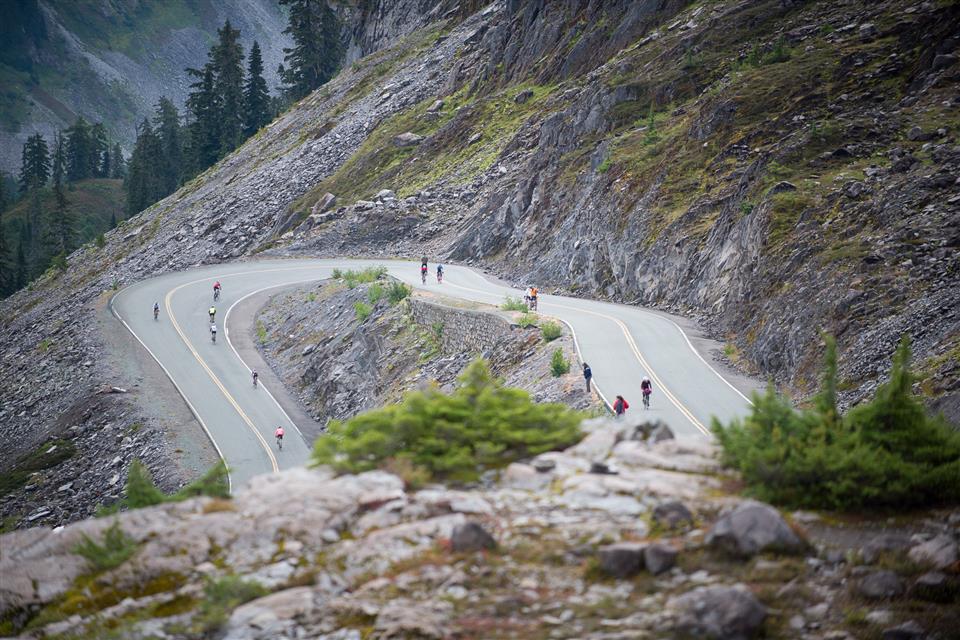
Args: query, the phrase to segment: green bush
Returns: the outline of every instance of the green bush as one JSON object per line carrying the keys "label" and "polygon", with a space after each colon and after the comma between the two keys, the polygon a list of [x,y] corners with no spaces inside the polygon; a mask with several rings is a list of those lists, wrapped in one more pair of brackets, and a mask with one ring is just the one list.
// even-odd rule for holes
{"label": "green bush", "polygon": [[371,283],[376,281],[387,273],[386,267],[380,266],[375,267],[368,267],[358,271],[351,270],[343,271],[335,269],[332,276],[336,279],[343,279],[347,287],[352,289],[359,284]]}
{"label": "green bush", "polygon": [[371,305],[376,305],[383,297],[385,293],[384,287],[378,283],[372,283],[367,292],[368,299]]}
{"label": "green bush", "polygon": [[552,353],[551,360],[551,374],[555,377],[559,377],[569,372],[570,368],[570,362],[564,357],[562,349],[558,348]]}
{"label": "green bush", "polygon": [[159,504],[167,501],[167,496],[155,485],[148,469],[139,460],[135,460],[130,464],[125,490],[125,501],[128,508],[135,509]]}
{"label": "green bush", "polygon": [[51,261],[51,265],[56,271],[63,272],[67,270],[68,266],[67,257],[65,252],[62,252],[52,257]]}
{"label": "green bush", "polygon": [[94,517],[102,517],[115,514],[123,508],[136,509],[168,502],[176,502],[199,496],[230,498],[227,466],[222,461],[217,463],[201,477],[172,494],[166,494],[156,486],[148,469],[138,460],[134,460],[129,469],[123,498],[112,504],[98,506]]}
{"label": "green bush", "polygon": [[392,281],[387,288],[387,296],[390,303],[394,305],[400,302],[409,296],[412,291],[411,287],[399,281]]}
{"label": "green bush", "polygon": [[230,498],[228,468],[224,462],[220,461],[198,479],[188,484],[171,496],[172,501],[178,501],[194,497],[203,496],[219,498]]}
{"label": "green bush", "polygon": [[504,303],[500,306],[503,310],[514,311],[528,311],[528,306],[523,300],[517,297],[507,296],[506,295]]}
{"label": "green bush", "polygon": [[517,324],[522,328],[527,328],[536,325],[537,321],[537,316],[531,313],[523,313],[517,320]]}
{"label": "green bush", "polygon": [[101,248],[105,247],[106,242],[104,234],[102,232],[96,236],[95,240],[95,244],[97,248]]}
{"label": "green bush", "polygon": [[401,403],[361,414],[345,422],[331,421],[327,435],[316,439],[312,461],[318,465],[331,465],[337,472],[354,473],[397,464],[400,459],[407,467],[426,470],[431,478],[464,481],[474,481],[484,469],[501,467],[515,460],[572,445],[580,439],[579,424],[582,416],[560,404],[539,404],[532,401],[525,391],[504,386],[492,376],[486,363],[480,359],[471,364],[461,376],[456,390],[448,395],[435,389],[407,394]]}
{"label": "green bush", "polygon": [[103,531],[101,544],[84,534],[81,541],[74,547],[73,551],[87,560],[90,568],[93,572],[100,573],[115,568],[132,556],[137,549],[137,542],[125,533],[120,526],[117,520]]}
{"label": "green bush", "polygon": [[850,509],[881,507],[905,508],[942,503],[956,503],[960,498],[960,434],[951,430],[941,416],[929,417],[922,403],[912,392],[913,377],[909,371],[910,342],[904,337],[894,357],[890,380],[879,387],[874,398],[840,416],[836,404],[837,373],[835,341],[828,337],[822,387],[808,410],[797,411],[770,386],[764,395],[755,394],[751,416],[724,427],[716,419],[713,423],[725,463],[740,470],[751,493],[762,499],[787,506],[805,508]]}
{"label": "green bush", "polygon": [[372,312],[372,307],[369,305],[361,301],[356,301],[354,304],[355,313],[357,318],[362,322],[366,320],[370,316]]}
{"label": "green bush", "polygon": [[552,321],[546,321],[541,326],[541,331],[544,341],[549,342],[559,338],[562,334],[562,329],[559,323]]}
{"label": "green bush", "polygon": [[204,597],[199,613],[193,621],[201,626],[201,630],[209,632],[219,629],[227,620],[231,611],[242,604],[268,594],[269,590],[255,581],[244,580],[237,576],[228,575],[217,579],[208,581],[204,588]]}
{"label": "green bush", "polygon": [[338,268],[334,268],[331,273],[331,277],[332,279],[336,279],[338,280],[343,278],[343,274],[342,270]]}

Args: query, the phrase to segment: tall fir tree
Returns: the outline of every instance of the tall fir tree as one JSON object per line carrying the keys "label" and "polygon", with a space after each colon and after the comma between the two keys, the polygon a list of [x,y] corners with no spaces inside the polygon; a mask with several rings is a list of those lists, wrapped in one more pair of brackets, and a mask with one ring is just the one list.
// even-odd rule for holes
{"label": "tall fir tree", "polygon": [[66,155],[67,159],[67,178],[71,182],[91,177],[93,172],[95,149],[91,126],[82,116],[78,116],[77,120],[67,131]]}
{"label": "tall fir tree", "polygon": [[240,31],[232,28],[228,19],[218,32],[219,42],[212,50],[210,56],[215,74],[214,81],[214,90],[219,99],[219,143],[218,158],[226,155],[242,143],[243,119],[243,50],[239,42]]}
{"label": "tall fir tree", "polygon": [[90,177],[107,177],[108,174],[104,174],[103,169],[104,154],[108,153],[109,145],[105,128],[102,122],[98,122],[92,126],[90,135],[91,141],[90,155],[87,159],[88,165],[88,173]]}
{"label": "tall fir tree", "polygon": [[19,190],[24,193],[36,191],[44,186],[49,179],[50,163],[49,150],[46,142],[41,134],[37,133],[28,138],[22,149],[22,159],[19,180]]}
{"label": "tall fir tree", "polygon": [[270,97],[267,85],[263,75],[263,65],[261,52],[258,42],[254,41],[249,54],[247,75],[243,93],[243,131],[246,137],[252,136],[271,120],[270,107]]}
{"label": "tall fir tree", "polygon": [[122,150],[119,143],[115,143],[111,155],[110,177],[116,179],[123,179],[126,174],[126,164],[124,159]]}
{"label": "tall fir tree", "polygon": [[0,205],[0,297],[5,297],[16,291],[16,276],[15,267],[8,246],[3,223],[3,212],[4,208]]}
{"label": "tall fir tree", "polygon": [[47,224],[47,250],[50,255],[61,255],[65,258],[74,248],[75,236],[75,221],[72,213],[69,209],[64,189],[64,181],[66,166],[66,160],[65,145],[61,134],[57,134],[54,140],[53,173],[54,207],[50,214],[50,219]]}
{"label": "tall fir tree", "polygon": [[159,139],[151,126],[149,120],[145,119],[138,129],[138,136],[128,166],[128,171],[125,183],[127,195],[127,216],[133,216],[160,199],[161,195],[160,164],[161,151]]}
{"label": "tall fir tree", "polygon": [[293,48],[284,48],[285,67],[282,78],[286,86],[289,97],[297,101],[325,83],[334,75],[339,67],[344,50],[339,21],[325,0],[279,0],[280,4],[289,7],[288,25],[284,32],[292,37],[294,44]]}
{"label": "tall fir tree", "polygon": [[159,142],[161,152],[160,161],[160,186],[163,196],[173,193],[180,184],[183,167],[183,146],[181,130],[180,115],[174,104],[165,97],[160,97],[154,119],[154,126]]}
{"label": "tall fir tree", "polygon": [[187,99],[187,106],[193,120],[189,123],[190,175],[196,175],[214,164],[217,160],[220,147],[219,120],[220,106],[218,97],[214,89],[214,71],[212,63],[207,63],[202,70],[192,69],[187,70],[196,80],[191,86],[191,92]]}

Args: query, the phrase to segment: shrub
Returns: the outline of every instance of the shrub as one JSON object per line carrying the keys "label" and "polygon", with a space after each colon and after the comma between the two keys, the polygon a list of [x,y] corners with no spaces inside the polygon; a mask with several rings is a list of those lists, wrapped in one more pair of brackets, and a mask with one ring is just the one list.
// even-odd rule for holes
{"label": "shrub", "polygon": [[382,299],[385,293],[384,287],[378,283],[373,283],[369,288],[367,292],[368,299],[371,305],[376,305],[379,300]]}
{"label": "shrub", "polygon": [[104,248],[106,243],[105,237],[103,233],[101,233],[96,236],[95,240],[95,244],[97,248]]}
{"label": "shrub", "polygon": [[448,396],[436,389],[408,393],[400,403],[361,414],[345,422],[332,421],[326,436],[316,439],[312,461],[318,465],[330,465],[340,473],[354,473],[387,466],[391,459],[404,459],[413,467],[425,470],[429,477],[460,481],[474,481],[484,469],[503,466],[515,460],[571,445],[580,439],[579,423],[582,416],[560,404],[539,404],[532,401],[525,391],[504,386],[493,378],[485,361],[477,360],[460,376],[458,388]]}
{"label": "shrub", "polygon": [[151,506],[165,502],[167,497],[154,483],[149,470],[139,460],[135,460],[130,464],[125,490],[127,507],[133,509]]}
{"label": "shrub", "polygon": [[399,281],[392,281],[387,288],[387,296],[390,303],[394,305],[400,302],[409,296],[412,291],[411,287]]}
{"label": "shrub", "polygon": [[514,311],[528,311],[528,307],[526,303],[518,297],[506,296],[504,303],[500,304],[503,310]]}
{"label": "shrub", "polygon": [[338,280],[343,278],[343,274],[342,270],[338,268],[334,268],[331,273],[331,277],[332,279],[336,279]]}
{"label": "shrub", "polygon": [[261,344],[265,344],[268,338],[267,331],[262,321],[257,320],[256,325],[256,332],[258,340]]}
{"label": "shrub", "polygon": [[73,551],[87,560],[90,568],[93,572],[100,573],[117,567],[133,555],[137,548],[137,542],[125,533],[120,526],[117,520],[103,531],[101,544],[84,534],[81,541],[74,547]]}
{"label": "shrub", "polygon": [[517,324],[522,328],[527,328],[536,325],[537,321],[536,315],[529,313],[523,313],[517,320]]}
{"label": "shrub", "polygon": [[237,576],[228,575],[214,580],[209,580],[204,588],[205,597],[195,621],[205,631],[214,631],[218,629],[227,621],[229,613],[237,607],[249,601],[266,595],[270,592],[262,585],[254,581],[244,580]]}
{"label": "shrub", "polygon": [[205,496],[226,499],[230,498],[227,466],[222,461],[217,463],[201,477],[172,494],[166,494],[156,486],[148,469],[138,460],[134,460],[129,469],[123,498],[112,505],[99,505],[94,516],[102,517],[118,513],[122,508],[135,509],[168,502],[176,502],[199,496]]}
{"label": "shrub", "polygon": [[541,331],[544,341],[549,342],[559,338],[562,334],[562,329],[559,323],[552,321],[546,321],[541,326]]}
{"label": "shrub", "polygon": [[62,252],[52,257],[51,261],[51,265],[56,271],[63,272],[67,270],[68,266],[67,257],[65,252]]}
{"label": "shrub", "polygon": [[960,433],[953,432],[942,418],[928,416],[923,405],[912,392],[913,377],[909,370],[909,341],[904,337],[894,357],[890,380],[879,387],[874,398],[840,417],[836,404],[837,373],[835,341],[828,337],[822,385],[809,410],[797,411],[770,387],[764,395],[755,394],[752,415],[723,427],[717,420],[713,422],[725,464],[740,469],[751,493],[763,499],[791,507],[841,509],[880,507],[908,508],[960,500]]}
{"label": "shrub", "polygon": [[562,349],[558,348],[552,353],[551,360],[551,374],[555,377],[559,377],[569,372],[570,368],[570,362],[564,357]]}
{"label": "shrub", "polygon": [[333,277],[339,279],[343,279],[347,287],[352,289],[359,284],[371,283],[379,279],[387,273],[386,267],[380,266],[375,267],[368,267],[358,271],[350,270],[342,271],[335,269],[333,273]]}
{"label": "shrub", "polygon": [[198,479],[188,484],[171,496],[171,500],[177,501],[199,496],[203,496],[226,499],[230,497],[228,474],[228,468],[224,462],[220,461]]}
{"label": "shrub", "polygon": [[369,305],[361,301],[356,301],[354,304],[355,313],[357,318],[362,322],[366,320],[370,316],[372,312],[372,307]]}

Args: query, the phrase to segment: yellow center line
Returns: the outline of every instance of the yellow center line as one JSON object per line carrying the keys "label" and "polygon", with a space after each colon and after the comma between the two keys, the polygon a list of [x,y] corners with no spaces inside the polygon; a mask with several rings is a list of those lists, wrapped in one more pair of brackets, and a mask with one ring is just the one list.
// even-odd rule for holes
{"label": "yellow center line", "polygon": [[220,390],[259,441],[270,461],[274,472],[278,472],[279,468],[276,458],[265,439],[238,403],[210,368],[193,346],[182,330],[174,315],[171,304],[173,294],[182,288],[194,283],[187,282],[169,291],[165,297],[165,304],[171,323],[197,361]]}

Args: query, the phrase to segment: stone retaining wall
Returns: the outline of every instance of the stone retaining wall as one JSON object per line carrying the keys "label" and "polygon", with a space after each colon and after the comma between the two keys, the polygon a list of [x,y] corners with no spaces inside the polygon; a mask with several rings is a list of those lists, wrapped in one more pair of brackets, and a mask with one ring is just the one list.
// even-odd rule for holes
{"label": "stone retaining wall", "polygon": [[492,350],[498,343],[511,338],[515,330],[520,331],[519,327],[498,313],[455,308],[432,302],[427,302],[421,299],[411,298],[410,303],[413,318],[416,323],[428,327],[443,326],[439,332],[441,344],[445,351],[472,351],[483,353]]}

